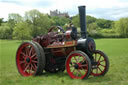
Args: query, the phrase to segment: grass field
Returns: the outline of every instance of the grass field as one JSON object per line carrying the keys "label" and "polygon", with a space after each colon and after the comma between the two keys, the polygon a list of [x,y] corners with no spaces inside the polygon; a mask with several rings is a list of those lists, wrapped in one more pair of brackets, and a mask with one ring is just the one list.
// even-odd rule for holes
{"label": "grass field", "polygon": [[90,76],[87,80],[83,80],[71,79],[66,72],[66,70],[64,73],[62,72],[54,74],[46,73],[43,75],[36,77],[23,77],[19,74],[17,70],[16,65],[15,59],[16,51],[21,42],[20,41],[12,40],[0,40],[0,85],[128,85],[128,39],[96,39],[97,49],[99,49],[106,53],[109,57],[110,63],[110,68],[108,72],[105,76],[101,77],[96,77]]}

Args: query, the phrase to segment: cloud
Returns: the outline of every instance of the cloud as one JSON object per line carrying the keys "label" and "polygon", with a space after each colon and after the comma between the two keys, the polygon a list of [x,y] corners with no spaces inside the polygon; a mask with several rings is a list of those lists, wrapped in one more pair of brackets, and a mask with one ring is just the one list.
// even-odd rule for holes
{"label": "cloud", "polygon": [[0,8],[1,14],[0,12],[0,17],[7,19],[8,18],[8,14],[13,13],[18,13],[23,16],[25,11],[32,9],[28,7],[24,7],[13,3],[1,3],[0,1]]}
{"label": "cloud", "polygon": [[99,8],[92,10],[88,10],[87,13],[89,15],[91,15],[98,18],[103,18],[113,20],[117,20],[122,17],[128,17],[128,7],[123,7],[125,8],[112,8],[114,9],[108,8]]}
{"label": "cloud", "polygon": [[3,17],[7,19],[9,13],[18,13],[22,15],[23,16],[26,10],[27,11],[33,9],[37,9],[42,12],[44,13],[48,13],[51,11],[49,10],[53,10],[57,9],[61,11],[62,12],[67,12],[71,15],[75,15],[78,14],[78,6],[82,5],[86,5],[87,10],[86,10],[88,15],[90,15],[100,18],[110,19],[115,20],[119,19],[121,17],[127,17],[128,13],[128,1],[126,0],[0,0],[0,11],[1,9],[0,17]]}

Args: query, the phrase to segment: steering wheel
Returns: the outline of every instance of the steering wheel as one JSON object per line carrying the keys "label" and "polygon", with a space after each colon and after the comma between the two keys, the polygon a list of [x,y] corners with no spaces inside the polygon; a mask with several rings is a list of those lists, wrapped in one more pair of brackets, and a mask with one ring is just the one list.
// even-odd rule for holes
{"label": "steering wheel", "polygon": [[53,29],[57,29],[56,28],[62,32],[62,33],[66,33],[65,32],[61,26],[53,26],[49,29],[48,33],[53,31]]}

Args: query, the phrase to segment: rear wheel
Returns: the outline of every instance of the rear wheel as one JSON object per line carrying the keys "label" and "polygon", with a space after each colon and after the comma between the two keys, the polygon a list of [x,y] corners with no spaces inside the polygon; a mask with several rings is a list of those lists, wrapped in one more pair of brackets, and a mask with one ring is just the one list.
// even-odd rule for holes
{"label": "rear wheel", "polygon": [[43,69],[42,68],[44,69],[39,71],[42,71],[40,72],[41,74],[43,70],[44,70],[46,62],[44,50],[39,43],[38,43],[34,41],[33,40],[34,45],[35,43],[38,48],[40,52],[41,57],[40,58],[39,60],[40,64],[39,68],[40,67],[39,69]]}
{"label": "rear wheel", "polygon": [[109,62],[108,58],[102,51],[96,50],[95,52],[94,50],[93,58],[95,63],[96,64],[92,65],[92,70],[91,74],[94,76],[103,76],[108,72],[109,66]]}
{"label": "rear wheel", "polygon": [[25,42],[21,44],[18,49],[16,55],[16,60],[17,68],[19,72],[22,76],[26,76],[37,75],[41,74],[44,67],[44,64],[41,63],[46,61],[41,57],[45,57],[43,56],[42,56],[41,52],[37,45],[32,42]]}
{"label": "rear wheel", "polygon": [[90,76],[91,68],[91,62],[87,55],[83,52],[81,51],[73,51],[75,52],[71,52],[67,58],[66,63],[66,68],[67,72],[71,78],[76,79],[84,79],[88,78],[89,74]]}

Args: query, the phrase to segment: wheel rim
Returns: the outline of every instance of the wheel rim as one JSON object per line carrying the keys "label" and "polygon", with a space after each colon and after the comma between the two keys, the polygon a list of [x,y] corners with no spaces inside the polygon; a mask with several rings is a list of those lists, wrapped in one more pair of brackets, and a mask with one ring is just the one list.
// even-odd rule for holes
{"label": "wheel rim", "polygon": [[66,65],[66,69],[68,74],[69,74],[71,78],[76,79],[82,79],[87,75],[88,71],[88,62],[85,57],[85,56],[82,55],[78,53],[74,53],[70,55],[67,60]]}
{"label": "wheel rim", "polygon": [[95,76],[99,76],[103,74],[106,68],[107,63],[106,65],[106,60],[104,56],[105,56],[102,52],[98,51],[95,51],[93,55],[94,59],[94,62],[96,62],[96,65],[93,65],[92,68],[92,73],[91,74]]}
{"label": "wheel rim", "polygon": [[19,71],[21,74],[21,75],[26,76],[30,76],[34,74],[36,72],[37,68],[37,55],[36,51],[33,46],[34,45],[28,44],[30,43],[26,43],[22,45],[21,45],[18,50],[17,53],[17,57],[16,55],[17,58],[16,59],[17,67]]}

